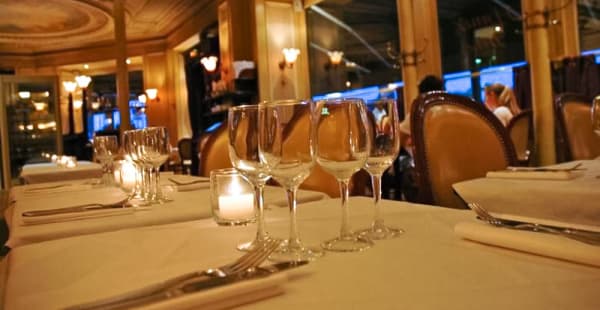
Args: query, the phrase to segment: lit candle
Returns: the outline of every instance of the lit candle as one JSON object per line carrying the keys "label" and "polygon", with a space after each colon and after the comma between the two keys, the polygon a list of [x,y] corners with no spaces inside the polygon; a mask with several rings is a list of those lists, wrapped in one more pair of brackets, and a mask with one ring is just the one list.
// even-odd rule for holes
{"label": "lit candle", "polygon": [[228,189],[228,192],[223,195],[219,196],[219,208],[220,216],[225,219],[235,220],[238,219],[247,219],[253,217],[254,213],[254,197],[253,193],[242,193],[242,187],[237,179],[234,178]]}
{"label": "lit candle", "polygon": [[77,166],[77,163],[75,158],[69,158],[66,164],[66,167],[69,168],[73,168]]}
{"label": "lit candle", "polygon": [[136,180],[137,170],[135,166],[131,161],[127,160],[126,160],[121,163],[120,176],[120,181],[122,188],[126,190],[130,190],[134,188],[136,183]]}

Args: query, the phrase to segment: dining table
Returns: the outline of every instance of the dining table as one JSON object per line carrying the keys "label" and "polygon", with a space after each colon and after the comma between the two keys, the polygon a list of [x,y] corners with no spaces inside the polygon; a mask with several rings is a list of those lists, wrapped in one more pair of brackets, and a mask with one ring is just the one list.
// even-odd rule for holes
{"label": "dining table", "polygon": [[[218,288],[185,295],[141,307],[145,309],[208,309],[236,307],[243,309],[579,309],[600,309],[600,247],[586,244],[561,236],[528,231],[516,231],[494,227],[477,220],[473,211],[387,200],[381,200],[382,215],[387,225],[403,229],[404,233],[396,238],[375,241],[373,246],[361,252],[331,252],[303,266],[271,276],[271,285],[259,287],[252,294],[240,295],[244,287],[237,287],[218,299]],[[219,226],[210,218],[197,218],[184,222],[130,228],[24,244],[13,249],[0,263],[4,271],[2,303],[5,309],[61,309],[121,295],[188,272],[223,265],[242,255],[235,246],[254,237],[256,226]],[[304,244],[318,247],[320,243],[339,234],[341,219],[339,198],[332,198],[298,204],[298,228]],[[568,253],[579,252],[588,259],[560,258],[511,249],[510,245],[500,247],[476,240],[476,235],[508,234],[515,240],[527,240],[534,246],[554,245]],[[374,211],[372,198],[356,196],[349,199],[349,226],[355,230],[371,227]],[[289,211],[285,208],[270,208],[266,213],[266,229],[273,238],[287,239],[289,228]],[[469,235],[463,228],[473,229]]]}
{"label": "dining table", "polygon": [[96,178],[101,177],[103,172],[101,165],[97,163],[88,161],[77,161],[76,166],[68,167],[53,162],[31,163],[24,165],[21,170],[20,177],[25,184],[31,184],[69,180]]}
{"label": "dining table", "polygon": [[[111,208],[107,210],[78,212],[71,214],[60,214],[56,217],[49,216],[29,217],[23,215],[28,212],[100,203],[121,203],[129,194],[118,187],[98,185],[96,179],[87,179],[26,185],[13,187],[10,192],[10,203],[3,213],[9,228],[9,238],[5,246],[12,248],[28,244],[86,234],[105,232],[134,227],[158,225],[203,219],[212,217],[209,182],[208,178],[161,173],[161,188],[170,201],[149,206],[118,208]],[[284,189],[277,186],[265,186],[265,202],[267,208],[287,207],[288,203]],[[329,198],[326,194],[316,191],[298,190],[298,202],[305,202]],[[189,183],[177,184],[173,183],[174,177]]]}

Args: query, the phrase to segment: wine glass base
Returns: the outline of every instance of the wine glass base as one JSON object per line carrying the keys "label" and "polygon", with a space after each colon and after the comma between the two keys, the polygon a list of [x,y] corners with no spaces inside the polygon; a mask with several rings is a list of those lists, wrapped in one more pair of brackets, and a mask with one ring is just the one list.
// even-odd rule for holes
{"label": "wine glass base", "polygon": [[401,235],[405,232],[403,229],[396,228],[385,226],[381,226],[379,227],[373,227],[357,232],[362,236],[368,238],[372,240],[382,240],[395,238]]}
{"label": "wine glass base", "polygon": [[322,248],[328,251],[341,252],[356,252],[363,251],[369,248],[375,244],[368,238],[364,236],[357,234],[352,234],[348,236],[342,236],[323,242],[321,245]]}
{"label": "wine glass base", "polygon": [[323,250],[317,247],[306,247],[300,244],[300,245],[291,246],[287,240],[281,243],[281,245],[274,253],[270,255],[268,259],[271,261],[279,262],[296,261],[296,262],[303,261],[313,261],[323,256],[325,253]]}
{"label": "wine glass base", "polygon": [[259,239],[258,238],[250,242],[243,243],[237,246],[237,250],[244,252],[250,251],[255,249],[255,248],[259,246],[261,247],[265,245],[267,241],[273,240],[277,240],[277,239],[269,237],[268,235],[264,237]]}

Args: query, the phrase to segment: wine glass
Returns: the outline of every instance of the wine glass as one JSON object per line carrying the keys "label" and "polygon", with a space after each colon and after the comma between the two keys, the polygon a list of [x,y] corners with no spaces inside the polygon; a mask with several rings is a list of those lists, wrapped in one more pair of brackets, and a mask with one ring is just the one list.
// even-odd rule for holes
{"label": "wine glass", "polygon": [[594,98],[593,102],[592,111],[592,128],[595,134],[599,136],[600,136],[600,95],[599,95]]}
{"label": "wine glass", "polygon": [[312,121],[313,103],[305,101],[288,100],[276,102],[263,105],[259,110],[259,153],[261,161],[267,165],[271,175],[286,191],[290,215],[290,234],[288,239],[281,244],[280,248],[270,256],[270,260],[281,261],[296,261],[313,260],[323,255],[323,251],[318,248],[310,248],[303,245],[298,234],[296,215],[297,211],[297,201],[296,196],[298,187],[309,175],[314,165],[314,148],[311,133],[314,127]]}
{"label": "wine glass", "polygon": [[326,241],[321,245],[324,249],[332,251],[347,252],[361,251],[370,247],[374,244],[368,237],[352,232],[349,225],[348,198],[348,187],[351,176],[364,166],[368,157],[370,145],[370,139],[366,106],[361,99],[337,99],[335,100],[325,100],[317,102],[314,114],[316,127],[314,131],[315,147],[315,157],[318,164],[327,172],[333,175],[338,181],[340,185],[342,214],[341,232],[339,237]]}
{"label": "wine glass", "polygon": [[255,192],[254,197],[254,204],[257,209],[257,231],[255,239],[251,242],[245,243],[238,246],[238,250],[248,251],[264,244],[272,238],[268,234],[265,229],[264,220],[264,201],[263,194],[265,184],[270,177],[268,167],[260,160],[258,144],[259,138],[259,105],[242,105],[229,108],[228,113],[229,155],[232,165],[251,182]]}
{"label": "wine glass", "polygon": [[122,141],[123,148],[127,156],[131,159],[136,170],[136,177],[135,184],[128,197],[129,201],[138,201],[137,205],[143,204],[146,195],[147,189],[144,182],[145,178],[144,168],[144,164],[141,158],[140,149],[141,143],[142,145],[143,130],[128,130],[123,133],[123,143]]}
{"label": "wine glass", "polygon": [[113,167],[113,162],[114,158],[118,155],[119,149],[117,137],[113,135],[107,136],[95,136],[93,140],[93,145],[94,155],[97,160],[101,163],[103,172],[102,180],[102,184],[106,186],[114,186]]}
{"label": "wine glass", "polygon": [[368,158],[364,167],[364,169],[371,175],[375,211],[373,223],[370,228],[361,231],[361,234],[376,240],[393,238],[404,232],[403,230],[386,226],[381,216],[381,209],[380,205],[381,195],[381,181],[383,173],[390,167],[398,155],[400,146],[399,124],[396,100],[388,99],[375,102],[369,116],[369,122],[371,137],[371,145]]}
{"label": "wine glass", "polygon": [[143,134],[141,148],[141,153],[142,161],[150,166],[150,192],[147,196],[147,201],[151,203],[162,203],[170,201],[170,200],[162,191],[160,184],[160,166],[167,161],[171,150],[169,142],[168,133],[167,129],[164,127],[149,127],[143,130]]}

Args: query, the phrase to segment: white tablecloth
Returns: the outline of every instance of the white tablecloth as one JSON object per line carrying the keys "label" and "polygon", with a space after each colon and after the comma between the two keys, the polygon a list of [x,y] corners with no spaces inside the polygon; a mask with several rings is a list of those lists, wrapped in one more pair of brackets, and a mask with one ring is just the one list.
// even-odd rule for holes
{"label": "white tablecloth", "polygon": [[46,163],[26,164],[22,169],[20,176],[26,184],[30,184],[39,183],[91,178],[98,178],[102,176],[102,167],[100,164],[87,161],[78,161],[77,166],[70,168],[57,166],[55,163]]}
{"label": "white tablecloth", "polygon": [[[587,160],[581,161],[585,170],[576,178],[569,180],[537,180],[515,179],[481,178],[457,183],[453,185],[454,190],[467,202],[476,202],[489,211],[501,217],[519,219],[532,218],[543,219],[548,224],[577,224],[581,228],[593,230],[600,230],[600,177],[600,160]],[[566,163],[562,166],[572,166],[573,163]]]}
{"label": "white tablecloth", "polygon": [[[600,309],[600,269],[480,244],[464,240],[453,233],[453,228],[457,222],[473,220],[473,212],[389,201],[382,201],[386,223],[406,229],[406,234],[396,239],[377,242],[373,248],[361,253],[328,253],[319,260],[294,272],[286,286],[284,294],[241,307],[254,309]],[[54,309],[113,295],[189,271],[219,265],[241,255],[234,249],[237,244],[253,237],[256,227],[218,227],[210,220],[198,221],[134,229],[62,239],[19,247],[8,255],[9,270],[5,293],[5,309]],[[307,244],[316,244],[339,233],[339,199],[317,201],[299,206],[299,233]],[[350,198],[351,223],[354,228],[368,226],[372,216],[372,201],[368,198]],[[286,237],[288,229],[287,210],[279,208],[267,212],[267,230],[275,236]]]}
{"label": "white tablecloth", "polygon": [[[118,215],[53,223],[34,225],[23,225],[22,213],[26,211],[44,209],[50,209],[95,202],[115,201],[114,197],[122,197],[123,193],[118,188],[108,188],[102,189],[92,188],[85,190],[71,191],[61,188],[56,189],[60,193],[27,193],[27,189],[40,185],[28,185],[12,188],[12,197],[16,202],[6,211],[10,234],[7,245],[12,248],[26,244],[79,235],[110,231],[132,227],[147,226],[196,220],[211,217],[210,193],[207,188],[192,191],[176,192],[168,193],[174,201],[161,205],[150,206],[151,209]],[[266,186],[265,191],[265,205],[287,207],[285,191],[280,187]],[[298,201],[305,202],[329,198],[325,193],[303,190],[298,190]],[[52,183],[47,183],[43,186],[52,186]]]}

